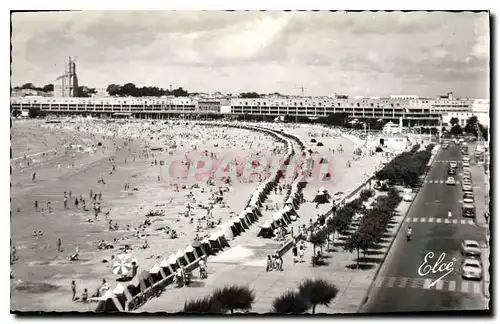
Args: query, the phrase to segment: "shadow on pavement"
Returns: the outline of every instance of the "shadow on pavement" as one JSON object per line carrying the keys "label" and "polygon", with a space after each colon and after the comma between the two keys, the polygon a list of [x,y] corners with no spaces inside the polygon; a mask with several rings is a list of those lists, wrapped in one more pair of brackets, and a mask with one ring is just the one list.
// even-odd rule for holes
{"label": "shadow on pavement", "polygon": [[372,264],[360,264],[358,265],[355,263],[353,264],[346,265],[346,268],[353,270],[370,270],[374,268],[376,266]]}

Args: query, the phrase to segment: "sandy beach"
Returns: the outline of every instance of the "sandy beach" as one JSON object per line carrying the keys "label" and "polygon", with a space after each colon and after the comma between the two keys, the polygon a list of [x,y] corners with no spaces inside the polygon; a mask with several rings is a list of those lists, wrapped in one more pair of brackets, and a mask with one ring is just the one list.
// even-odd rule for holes
{"label": "sandy beach", "polygon": [[[221,225],[241,213],[245,204],[264,177],[253,174],[242,178],[245,163],[257,156],[265,157],[263,167],[268,169],[285,154],[286,146],[267,134],[250,130],[181,121],[154,122],[146,121],[126,121],[108,122],[103,120],[79,119],[78,122],[65,121],[59,124],[14,122],[12,148],[22,146],[28,135],[32,138],[31,154],[70,146],[70,152],[36,161],[29,165],[18,164],[11,176],[12,188],[11,244],[15,247],[18,259],[11,266],[14,277],[11,281],[11,310],[92,310],[96,305],[71,302],[70,281],[75,280],[78,295],[86,287],[91,295],[105,278],[113,289],[118,276],[112,273],[113,259],[128,247],[140,268],[148,270],[177,251],[182,250],[197,237],[202,238],[218,231]],[[292,134],[302,139],[313,151],[312,157],[316,164],[323,157],[327,159],[331,179],[325,182],[312,177],[304,191],[305,202],[299,209],[300,217],[292,225],[295,229],[330,209],[330,204],[317,205],[311,202],[319,189],[326,189],[337,202],[341,200],[370,176],[385,158],[371,153],[354,135],[309,125],[271,124],[260,123],[254,125]],[[242,249],[245,244],[262,245],[264,239],[257,237],[256,232],[284,203],[286,191],[276,190],[267,198],[264,215],[252,230],[243,234],[231,249]],[[236,168],[237,178],[227,183],[216,171],[230,159]],[[201,160],[212,163],[206,172],[189,179],[191,166],[199,172]],[[239,261],[254,264],[265,264],[265,259],[251,260],[250,256],[238,255]],[[93,197],[101,207],[96,218],[93,207]],[[293,178],[285,178],[279,184],[284,187],[291,185]],[[69,257],[78,249],[79,261],[70,261]],[[64,195],[72,191],[64,209]],[[58,251],[57,239],[61,239],[62,252]],[[34,145],[36,138],[44,138],[38,146]],[[293,142],[294,150],[300,154],[300,147]],[[74,144],[76,138],[82,138],[81,142]]]}
{"label": "sandy beach", "polygon": [[[91,305],[71,302],[70,281],[75,280],[78,293],[86,288],[92,293],[104,278],[113,286],[117,276],[111,273],[112,256],[116,256],[125,245],[132,246],[133,256],[141,268],[148,269],[160,260],[187,246],[196,236],[203,237],[216,229],[217,224],[226,222],[231,215],[238,214],[259,182],[208,185],[203,182],[183,188],[157,178],[163,174],[158,161],[189,154],[199,149],[219,154],[244,146],[249,155],[263,150],[280,151],[284,146],[265,134],[245,130],[228,128],[218,129],[177,123],[156,125],[146,122],[119,124],[106,124],[101,121],[85,121],[83,125],[71,124],[47,124],[42,127],[31,126],[30,133],[50,128],[48,140],[57,143],[57,139],[70,140],[70,136],[58,131],[62,128],[68,128],[80,134],[96,134],[92,139],[95,151],[72,156],[67,155],[14,171],[12,175],[12,201],[11,238],[19,259],[11,267],[13,273],[11,306],[12,310],[87,310]],[[91,188],[94,194],[101,193],[101,214],[95,219],[89,196]],[[207,222],[197,220],[206,218],[208,205],[213,205],[210,214],[215,224],[207,228]],[[81,195],[86,202],[88,211],[83,211],[81,203],[77,210],[73,201]],[[213,195],[222,189],[224,195],[221,203],[213,204]],[[78,246],[81,260],[72,262],[68,258]],[[72,192],[66,211],[63,204],[63,191]],[[111,249],[97,250],[100,239],[111,245]],[[57,252],[57,241],[60,237],[64,252]],[[147,214],[158,215],[149,217],[151,225],[143,226]],[[117,230],[109,230],[109,220],[118,226]],[[73,168],[57,167],[71,162],[75,162]],[[164,152],[152,151],[154,147],[165,147]],[[51,203],[52,213],[47,212],[47,200]],[[35,237],[33,231],[42,231],[43,235]],[[15,123],[13,129],[28,126]],[[139,248],[147,241],[149,249]],[[177,238],[171,239],[172,230],[176,232]],[[102,175],[105,184],[97,183]],[[32,181],[32,173],[36,171],[36,180]],[[34,200],[38,201],[38,212],[34,206]],[[272,198],[268,203],[274,208]],[[114,164],[116,170],[110,175]],[[13,137],[13,148],[17,140]],[[32,151],[39,149],[34,145]]]}

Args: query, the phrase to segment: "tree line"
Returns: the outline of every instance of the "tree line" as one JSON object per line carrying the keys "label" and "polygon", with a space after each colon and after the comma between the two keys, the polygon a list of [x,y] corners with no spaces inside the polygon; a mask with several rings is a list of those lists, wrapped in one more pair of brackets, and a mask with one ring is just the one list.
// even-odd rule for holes
{"label": "tree line", "polygon": [[459,123],[459,119],[456,117],[452,117],[449,122],[452,127],[449,132],[452,135],[460,135],[467,134],[472,135],[477,138],[478,136],[477,130],[479,130],[484,139],[487,140],[488,134],[488,128],[480,123],[479,124],[477,116],[471,116],[466,120],[466,125],[462,128]]}
{"label": "tree line", "polygon": [[110,96],[116,96],[123,97],[127,96],[138,97],[157,97],[166,96],[185,97],[189,95],[188,91],[187,91],[180,87],[171,91],[166,89],[150,86],[137,87],[134,83],[127,83],[123,85],[113,84],[108,85],[106,89]]}
{"label": "tree line", "polygon": [[[378,196],[370,210],[365,207],[365,203],[376,194],[372,188],[360,191],[359,197],[347,203],[343,207],[333,209],[334,216],[327,219],[321,215],[315,225],[316,230],[311,233],[309,240],[313,245],[313,253],[316,253],[316,249],[330,244],[330,238],[335,232],[347,238],[342,244],[344,250],[350,252],[357,251],[356,268],[359,267],[360,260],[365,259],[369,249],[376,249],[383,240],[388,228],[395,214],[396,209],[402,199],[394,185],[399,184],[416,186],[420,177],[425,173],[434,145],[430,143],[425,150],[419,151],[420,146],[416,145],[408,152],[401,153],[382,169],[376,173],[375,178],[378,182],[387,180],[388,185],[377,187],[381,191],[387,191],[387,194]],[[356,214],[363,216],[358,224],[353,220]],[[358,255],[363,250],[363,259]]]}
{"label": "tree line", "polygon": [[46,92],[50,92],[54,91],[54,86],[53,84],[49,84],[45,85],[42,87],[38,87],[36,86],[32,83],[26,83],[22,85],[14,87],[13,90],[30,90]]}
{"label": "tree line", "polygon": [[[42,87],[38,87],[36,86],[32,83],[26,83],[22,85],[14,87],[13,90],[32,90],[40,92],[48,93],[54,91],[54,86],[53,84],[49,84],[45,85]],[[86,86],[79,86],[77,90],[77,97],[90,97],[97,92],[95,88],[91,88]]]}
{"label": "tree line", "polygon": [[434,144],[429,144],[425,149],[419,151],[420,145],[416,144],[410,152],[404,152],[398,155],[381,169],[375,173],[376,178],[380,180],[387,180],[390,184],[397,185],[401,185],[413,187],[419,184],[419,178],[426,170],[428,162],[432,154],[432,149],[434,148]]}

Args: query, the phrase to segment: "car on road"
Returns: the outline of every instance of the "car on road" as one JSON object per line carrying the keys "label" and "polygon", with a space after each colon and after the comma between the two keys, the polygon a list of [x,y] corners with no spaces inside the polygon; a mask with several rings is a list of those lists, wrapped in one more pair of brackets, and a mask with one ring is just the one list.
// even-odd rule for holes
{"label": "car on road", "polygon": [[462,217],[469,218],[475,218],[475,207],[473,203],[468,203],[464,202],[462,205]]}
{"label": "car on road", "polygon": [[[472,185],[471,181],[464,180],[463,182],[462,180],[462,188],[464,187],[471,186],[472,186]],[[465,191],[469,191],[471,190],[467,190]]]}
{"label": "car on road", "polygon": [[465,192],[472,192],[473,190],[471,185],[467,184],[463,184],[462,186],[462,190]]}
{"label": "car on road", "polygon": [[463,167],[469,167],[470,165],[469,161],[463,161]]}
{"label": "car on road", "polygon": [[455,175],[456,174],[456,170],[453,168],[449,168],[448,170],[448,174],[451,175]]}
{"label": "car on road", "polygon": [[451,168],[456,168],[457,166],[457,162],[455,161],[450,161],[449,163]]}
{"label": "car on road", "polygon": [[466,258],[462,263],[462,278],[465,279],[472,279],[481,280],[482,276],[482,266],[480,261],[476,259],[474,259]]}
{"label": "car on road", "polygon": [[474,198],[469,196],[465,197],[464,196],[463,203],[466,204],[474,204]]}
{"label": "car on road", "polygon": [[461,252],[463,255],[478,256],[480,259],[481,251],[480,246],[478,242],[473,240],[464,240],[461,244]]}
{"label": "car on road", "polygon": [[448,177],[446,181],[446,185],[455,185],[455,179],[452,177]]}
{"label": "car on road", "polygon": [[465,192],[463,193],[463,197],[464,201],[466,199],[470,199],[474,200],[474,194],[471,192]]}
{"label": "car on road", "polygon": [[444,143],[442,146],[443,149],[448,149],[449,145],[448,143]]}

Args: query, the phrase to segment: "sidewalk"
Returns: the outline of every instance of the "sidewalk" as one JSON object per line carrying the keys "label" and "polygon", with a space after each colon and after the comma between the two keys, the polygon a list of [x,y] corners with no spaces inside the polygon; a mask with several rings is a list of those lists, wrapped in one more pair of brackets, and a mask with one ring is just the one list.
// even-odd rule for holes
{"label": "sidewalk", "polygon": [[484,218],[485,211],[490,210],[486,204],[487,202],[486,195],[488,194],[487,189],[487,184],[485,180],[484,168],[482,164],[472,164],[470,168],[471,170],[471,175],[475,198],[476,216],[476,224],[486,229],[487,230],[485,239],[486,243],[482,246],[482,256],[484,279],[483,277],[484,290],[484,294],[489,300],[490,296],[489,290],[490,288],[490,278],[489,259],[490,255],[489,236],[489,222]]}
{"label": "sidewalk", "polygon": [[[382,244],[382,248],[370,256],[374,261],[369,263],[366,270],[356,269],[351,269],[356,263],[356,252],[351,253],[343,251],[342,247],[330,243],[330,250],[323,246],[323,253],[326,265],[311,268],[310,261],[314,249],[311,244],[305,243],[304,263],[293,263],[291,250],[283,256],[284,263],[282,271],[265,272],[266,257],[274,252],[282,243],[271,240],[255,238],[259,228],[256,224],[243,235],[230,242],[231,248],[216,256],[210,258],[208,262],[208,279],[199,280],[197,271],[194,272],[195,277],[191,285],[186,288],[175,288],[171,284],[159,298],[154,298],[134,312],[146,312],[165,311],[171,313],[182,311],[183,306],[185,301],[203,297],[211,293],[216,288],[220,288],[232,284],[240,284],[247,285],[254,290],[256,297],[251,312],[260,313],[269,313],[274,299],[289,290],[296,290],[299,282],[308,278],[322,278],[336,285],[340,291],[329,307],[318,306],[316,313],[356,313],[368,290],[398,228],[399,223],[403,221],[410,203],[402,202],[398,208],[398,214],[394,219],[397,224],[389,230],[389,236],[388,243]],[[305,220],[309,218],[302,212],[311,212],[314,208],[311,203],[305,203],[299,210],[299,215]],[[267,219],[273,212],[265,212],[261,220]],[[320,212],[325,207],[320,205]]]}

